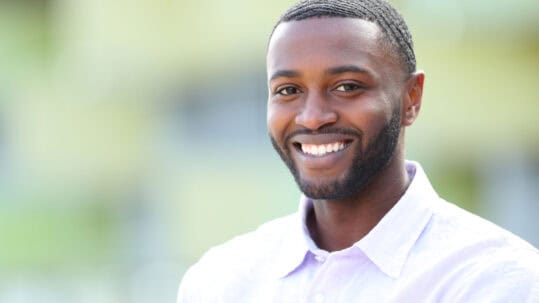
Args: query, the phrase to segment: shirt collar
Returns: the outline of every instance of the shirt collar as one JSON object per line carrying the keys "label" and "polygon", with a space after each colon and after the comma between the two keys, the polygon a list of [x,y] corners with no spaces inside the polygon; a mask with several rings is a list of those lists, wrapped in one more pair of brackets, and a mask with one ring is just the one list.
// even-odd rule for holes
{"label": "shirt collar", "polygon": [[[404,194],[395,205],[367,235],[353,245],[361,250],[382,272],[393,278],[397,278],[400,274],[410,251],[426,226],[432,215],[431,204],[438,199],[437,195],[420,165],[416,162],[406,161],[406,169],[412,181]],[[298,211],[296,215],[296,220],[290,222],[289,230],[282,240],[280,254],[278,261],[275,265],[275,274],[281,278],[291,273],[301,265],[309,251],[315,254],[322,252],[316,245],[309,234],[306,223],[307,214],[312,205],[312,200],[302,195]],[[396,238],[396,234],[401,235]]]}
{"label": "shirt collar", "polygon": [[416,162],[406,161],[406,168],[412,181],[404,194],[394,206],[368,234],[354,245],[362,250],[372,262],[376,264],[378,268],[390,277],[397,278],[400,274],[407,258],[413,246],[416,242],[425,228],[432,215],[431,205],[438,200],[438,196],[432,187],[428,179],[420,165]]}
{"label": "shirt collar", "polygon": [[311,247],[311,242],[314,246],[314,243],[310,236],[306,226],[306,212],[308,209],[308,200],[303,194],[300,199],[300,205],[297,213],[293,215],[293,220],[288,221],[282,240],[280,244],[279,256],[275,265],[275,273],[278,278],[282,278],[290,274],[302,264]]}

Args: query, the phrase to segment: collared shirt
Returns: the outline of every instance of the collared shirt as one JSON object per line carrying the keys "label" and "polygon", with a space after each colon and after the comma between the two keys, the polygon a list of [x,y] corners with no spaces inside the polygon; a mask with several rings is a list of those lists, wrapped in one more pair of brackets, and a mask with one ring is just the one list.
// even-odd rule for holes
{"label": "collared shirt", "polygon": [[405,193],[395,205],[368,234],[350,247],[339,251],[329,252],[318,248],[310,236],[306,226],[306,215],[314,202],[302,196],[298,213],[266,223],[255,231],[235,238],[226,243],[211,249],[185,274],[179,289],[178,303],[215,302],[294,302],[334,303],[367,302],[474,302],[539,302],[539,253],[537,249],[516,236],[440,198],[435,192],[419,164],[407,161],[407,171],[412,181]]}

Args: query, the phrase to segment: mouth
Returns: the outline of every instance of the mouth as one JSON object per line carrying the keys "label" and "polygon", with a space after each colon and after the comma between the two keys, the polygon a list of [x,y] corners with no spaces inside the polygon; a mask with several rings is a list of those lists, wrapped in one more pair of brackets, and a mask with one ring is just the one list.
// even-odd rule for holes
{"label": "mouth", "polygon": [[352,143],[352,140],[341,140],[337,141],[323,144],[312,144],[297,142],[293,143],[294,148],[299,152],[305,155],[316,157],[323,157],[330,154],[336,153],[345,149]]}
{"label": "mouth", "polygon": [[340,176],[351,164],[355,155],[353,148],[361,142],[361,135],[341,132],[327,132],[318,134],[297,134],[290,139],[289,147],[291,151],[290,156],[299,171],[304,175],[320,176],[321,173],[324,178],[330,176]]}

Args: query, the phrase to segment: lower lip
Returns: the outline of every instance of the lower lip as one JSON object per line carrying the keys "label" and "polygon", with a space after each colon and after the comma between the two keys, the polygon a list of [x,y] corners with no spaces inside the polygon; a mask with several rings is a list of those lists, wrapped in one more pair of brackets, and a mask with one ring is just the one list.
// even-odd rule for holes
{"label": "lower lip", "polygon": [[352,144],[353,143],[349,143],[341,150],[334,152],[328,153],[322,156],[319,156],[307,154],[300,151],[296,148],[293,148],[293,152],[296,154],[296,158],[299,165],[305,168],[315,170],[328,169],[335,166],[338,161],[344,157]]}

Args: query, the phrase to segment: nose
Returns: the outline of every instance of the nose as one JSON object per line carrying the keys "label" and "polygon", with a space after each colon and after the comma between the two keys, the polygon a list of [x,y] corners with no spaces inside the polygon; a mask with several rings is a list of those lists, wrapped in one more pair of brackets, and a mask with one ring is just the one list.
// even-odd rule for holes
{"label": "nose", "polygon": [[320,129],[325,126],[335,123],[337,120],[338,116],[327,99],[323,95],[319,94],[311,94],[306,97],[300,112],[296,115],[295,119],[295,123],[304,127],[311,130],[316,130]]}

